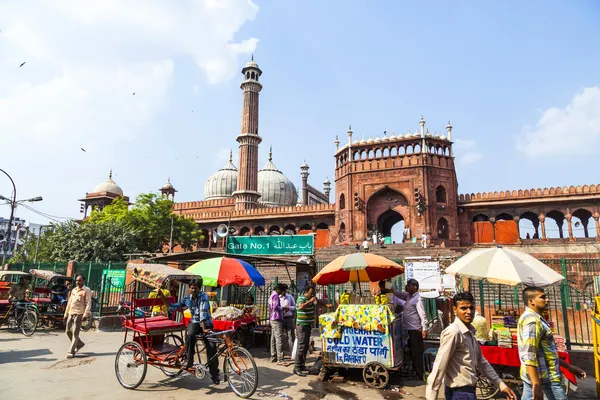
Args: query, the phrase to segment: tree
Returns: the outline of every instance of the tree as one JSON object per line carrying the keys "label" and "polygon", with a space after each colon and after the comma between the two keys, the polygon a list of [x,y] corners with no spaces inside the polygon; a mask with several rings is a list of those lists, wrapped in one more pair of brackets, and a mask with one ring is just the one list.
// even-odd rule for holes
{"label": "tree", "polygon": [[141,252],[162,252],[164,248],[169,242],[172,226],[173,228],[173,245],[178,244],[186,250],[190,250],[201,237],[199,229],[193,219],[173,214],[173,202],[154,193],[139,194],[131,209],[122,198],[116,199],[102,210],[94,210],[87,223],[96,224],[102,224],[115,221],[122,222],[137,232],[137,250]]}
{"label": "tree", "polygon": [[[42,233],[38,254],[38,261],[46,262],[75,260],[81,262],[122,261],[126,258],[124,254],[136,251],[136,238],[137,232],[121,221],[112,221],[99,224],[86,223],[80,224],[72,221],[59,224],[54,224]],[[16,255],[12,258],[10,262],[23,262],[32,261],[37,239],[36,241],[30,240],[27,245],[18,250]]]}

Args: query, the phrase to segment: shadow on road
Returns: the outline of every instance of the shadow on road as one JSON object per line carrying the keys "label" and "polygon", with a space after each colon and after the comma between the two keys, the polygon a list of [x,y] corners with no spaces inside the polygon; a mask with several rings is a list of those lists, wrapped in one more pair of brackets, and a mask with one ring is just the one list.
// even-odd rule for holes
{"label": "shadow on road", "polygon": [[37,361],[35,362],[46,361],[56,361],[56,358],[37,358],[37,357],[54,354],[48,349],[35,349],[31,350],[13,350],[6,352],[0,352],[0,364],[16,363],[20,362]]}

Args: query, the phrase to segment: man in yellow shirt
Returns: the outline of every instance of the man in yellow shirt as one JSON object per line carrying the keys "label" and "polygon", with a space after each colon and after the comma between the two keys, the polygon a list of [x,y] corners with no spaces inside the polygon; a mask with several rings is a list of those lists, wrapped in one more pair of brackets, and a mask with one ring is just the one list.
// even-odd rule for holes
{"label": "man in yellow shirt", "polygon": [[[162,304],[164,305],[159,306],[157,305],[152,307],[151,314],[152,317],[161,315],[164,316],[168,316],[168,307],[161,302],[157,302],[157,304]],[[164,297],[168,297],[170,296],[170,292],[166,289],[157,289],[151,292],[150,292],[148,297],[150,298],[154,298],[161,297],[157,294],[161,291]]]}

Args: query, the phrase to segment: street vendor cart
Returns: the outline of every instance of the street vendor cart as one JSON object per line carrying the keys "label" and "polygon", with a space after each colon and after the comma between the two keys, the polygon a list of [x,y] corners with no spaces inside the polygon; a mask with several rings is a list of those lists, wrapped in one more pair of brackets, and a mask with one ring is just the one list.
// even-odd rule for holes
{"label": "street vendor cart", "polygon": [[[335,312],[321,315],[319,319],[320,336],[323,350],[323,367],[328,369],[345,368],[362,368],[365,384],[375,388],[385,388],[390,382],[390,371],[396,371],[403,365],[404,353],[402,346],[400,320],[396,319],[388,303],[381,300],[376,304],[340,304]],[[318,284],[323,285],[357,282],[360,289],[360,282],[376,282],[392,278],[404,272],[404,267],[379,255],[364,253],[356,253],[337,258],[322,269],[312,281]]]}
{"label": "street vendor cart", "polygon": [[395,318],[388,305],[374,304],[362,304],[358,305],[340,305],[334,313],[323,314],[319,318],[320,337],[322,342],[323,356],[323,368],[361,368],[363,372],[363,378],[366,384],[375,388],[383,388],[389,384],[390,371],[396,371],[402,366],[404,358],[404,351],[402,347],[400,319]]}

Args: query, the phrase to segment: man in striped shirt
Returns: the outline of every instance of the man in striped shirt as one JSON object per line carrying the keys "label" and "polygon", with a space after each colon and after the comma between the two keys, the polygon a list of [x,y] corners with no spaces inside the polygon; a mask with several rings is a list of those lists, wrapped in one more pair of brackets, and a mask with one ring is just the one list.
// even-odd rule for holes
{"label": "man in striped shirt", "polygon": [[328,307],[332,307],[332,305],[320,300],[315,297],[315,291],[313,286],[308,285],[304,289],[302,295],[299,296],[296,302],[297,306],[296,308],[297,320],[296,318],[298,347],[297,347],[295,363],[294,374],[300,376],[306,376],[305,370],[306,370],[305,362],[310,343],[312,326],[315,318],[316,305],[319,304]]}
{"label": "man in striped shirt", "polygon": [[521,363],[521,378],[524,382],[522,400],[541,400],[545,398],[549,400],[567,400],[566,394],[561,384],[561,366],[580,378],[585,379],[586,373],[579,368],[574,366],[559,358],[553,334],[548,323],[541,315],[547,307],[548,301],[543,288],[535,287],[526,287],[523,292],[523,300],[527,307],[519,319],[518,328],[518,346]]}

